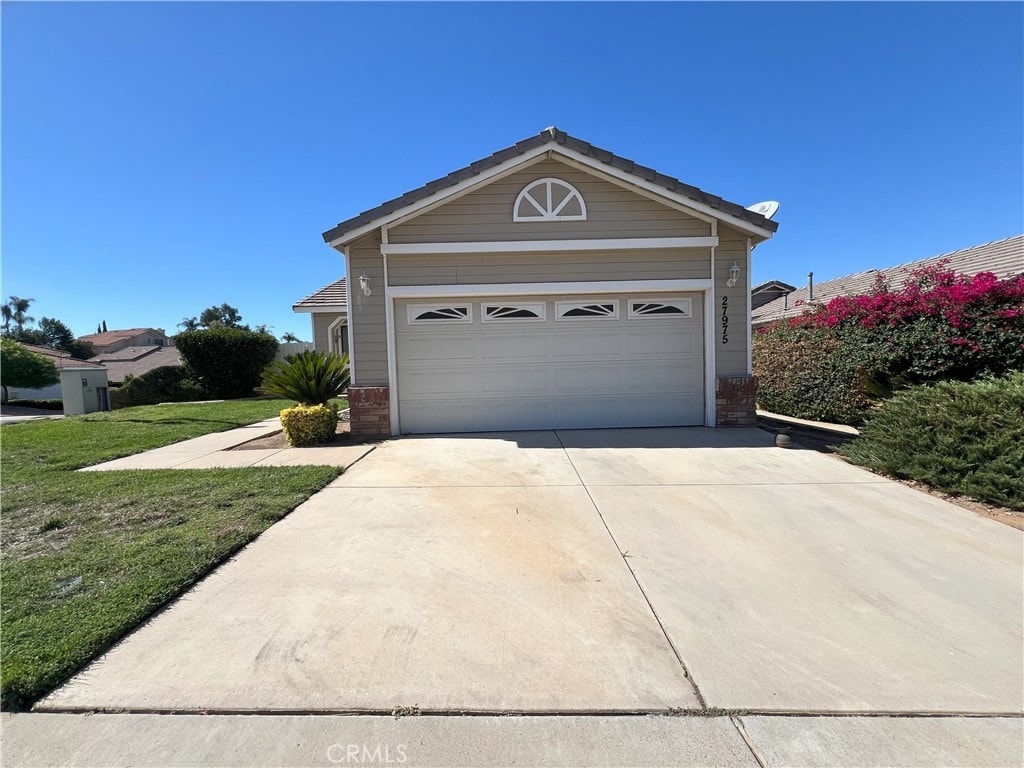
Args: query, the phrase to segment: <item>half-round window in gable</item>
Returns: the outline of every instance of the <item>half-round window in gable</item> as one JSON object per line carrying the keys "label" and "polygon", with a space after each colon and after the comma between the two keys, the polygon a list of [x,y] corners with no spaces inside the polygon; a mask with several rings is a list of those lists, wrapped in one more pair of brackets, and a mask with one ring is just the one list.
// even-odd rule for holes
{"label": "half-round window in gable", "polygon": [[543,178],[529,184],[519,194],[515,201],[513,221],[517,222],[528,221],[555,221],[586,220],[586,208],[584,200],[578,190],[567,182],[556,178]]}

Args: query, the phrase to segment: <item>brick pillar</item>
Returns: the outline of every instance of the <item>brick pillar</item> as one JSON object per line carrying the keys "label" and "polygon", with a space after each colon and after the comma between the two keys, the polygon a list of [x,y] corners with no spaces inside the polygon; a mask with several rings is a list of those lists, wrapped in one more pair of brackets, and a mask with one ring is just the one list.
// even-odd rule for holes
{"label": "brick pillar", "polygon": [[358,437],[386,437],[391,435],[390,416],[389,386],[349,386],[347,397],[349,403],[351,434]]}
{"label": "brick pillar", "polygon": [[756,422],[756,403],[757,379],[753,376],[740,376],[736,377],[721,377],[716,380],[716,426],[754,426]]}

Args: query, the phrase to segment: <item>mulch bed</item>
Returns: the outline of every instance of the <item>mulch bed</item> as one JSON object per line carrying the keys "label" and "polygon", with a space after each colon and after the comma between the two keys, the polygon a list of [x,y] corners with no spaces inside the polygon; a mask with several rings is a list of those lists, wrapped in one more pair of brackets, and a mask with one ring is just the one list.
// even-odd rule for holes
{"label": "mulch bed", "polygon": [[[228,450],[250,450],[285,449],[294,447],[289,444],[281,430],[271,434],[233,447]],[[359,444],[378,441],[377,439],[357,438],[352,437],[350,430],[350,421],[339,421],[333,442],[308,447],[320,448],[341,445]]]}

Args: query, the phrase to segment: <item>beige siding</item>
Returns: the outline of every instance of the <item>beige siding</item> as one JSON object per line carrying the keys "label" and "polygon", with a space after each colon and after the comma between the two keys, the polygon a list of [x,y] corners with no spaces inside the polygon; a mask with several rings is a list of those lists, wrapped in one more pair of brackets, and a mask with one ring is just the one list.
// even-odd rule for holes
{"label": "beige siding", "polygon": [[392,256],[387,260],[390,285],[468,284],[672,279],[707,279],[710,275],[710,249],[689,249],[675,252],[661,251],[641,253],[615,252],[565,252],[545,254],[502,254],[435,256]]}
{"label": "beige siding", "polygon": [[[386,324],[383,258],[380,252],[380,232],[376,231],[356,241],[348,250],[351,261],[350,272],[352,284],[349,321],[352,326],[354,348],[352,352],[355,376],[354,384],[365,386],[388,385]],[[359,287],[359,278],[364,272],[369,279],[372,292],[372,296],[364,296]]]}
{"label": "beige siding", "polygon": [[[718,231],[719,243],[715,255],[715,286],[714,331],[716,354],[716,376],[739,376],[747,374],[747,345],[749,341],[749,326],[747,322],[747,303],[749,296],[749,271],[747,267],[746,236],[721,224]],[[722,297],[728,297],[728,343],[723,343],[722,324]],[[729,271],[735,262],[741,268],[738,283],[732,288],[727,286]]]}
{"label": "beige siding", "polygon": [[[491,183],[479,190],[465,195],[389,230],[389,240],[393,243],[551,239],[710,236],[710,224],[556,160],[545,160]],[[575,186],[584,199],[587,209],[587,221],[528,222],[513,222],[513,208],[517,196],[528,183],[546,177],[560,178]]]}
{"label": "beige siding", "polygon": [[318,313],[312,313],[312,320],[314,337],[313,338],[314,348],[318,351],[327,352],[332,351],[329,339],[330,327],[338,318],[344,316],[340,313]]}

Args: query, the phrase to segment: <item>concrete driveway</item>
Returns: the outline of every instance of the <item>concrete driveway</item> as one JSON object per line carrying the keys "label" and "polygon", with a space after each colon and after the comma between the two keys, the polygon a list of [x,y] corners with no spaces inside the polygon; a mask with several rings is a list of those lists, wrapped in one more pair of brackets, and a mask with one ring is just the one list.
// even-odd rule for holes
{"label": "concrete driveway", "polygon": [[430,711],[610,713],[717,707],[761,713],[1020,713],[1022,709],[1022,533],[814,452],[776,449],[764,431],[689,428],[516,433],[410,438],[388,441],[96,663],[36,707],[41,710],[388,712],[405,706]]}

